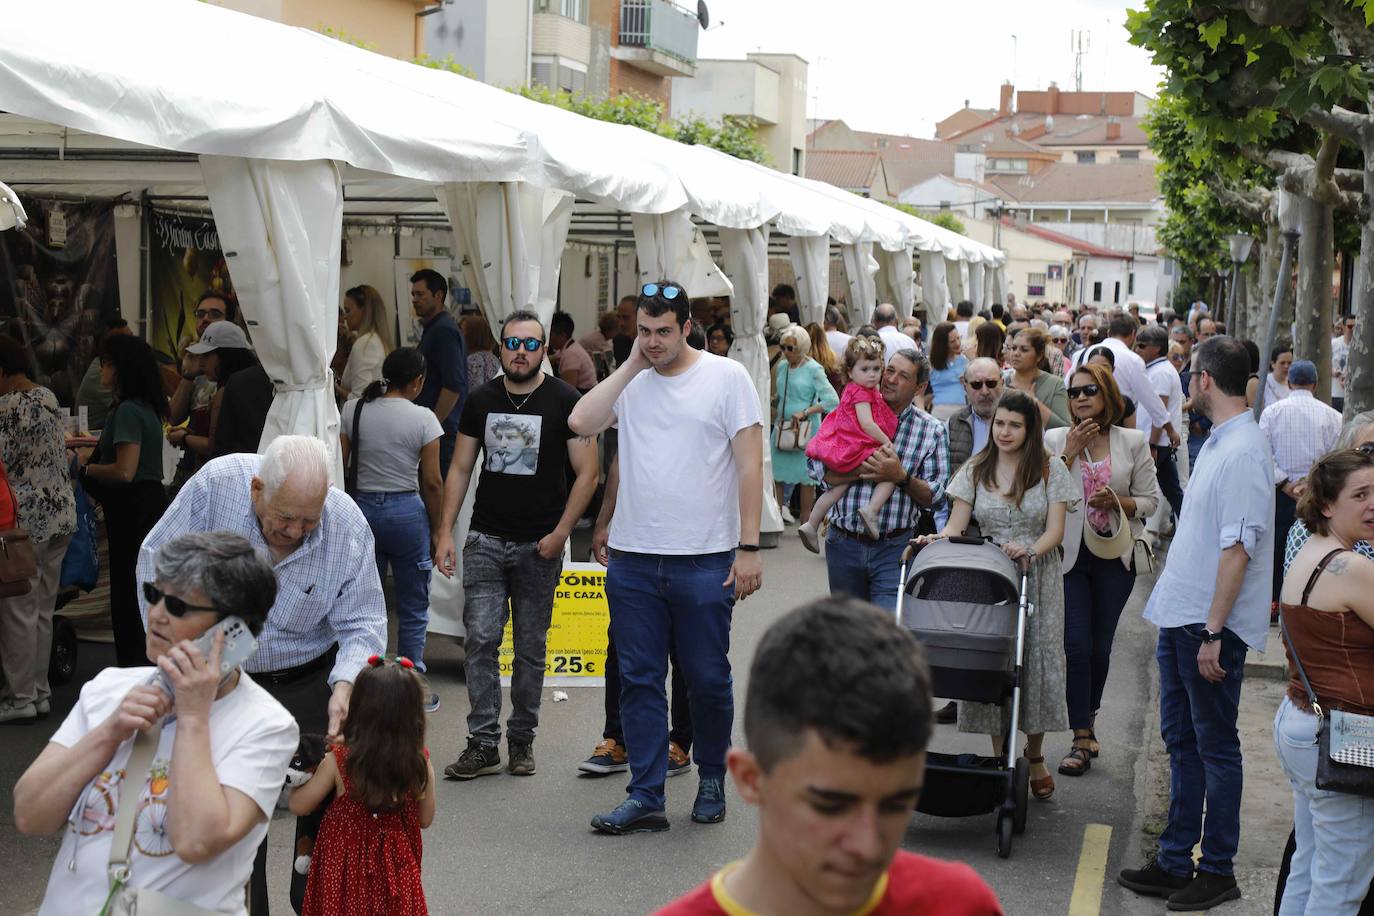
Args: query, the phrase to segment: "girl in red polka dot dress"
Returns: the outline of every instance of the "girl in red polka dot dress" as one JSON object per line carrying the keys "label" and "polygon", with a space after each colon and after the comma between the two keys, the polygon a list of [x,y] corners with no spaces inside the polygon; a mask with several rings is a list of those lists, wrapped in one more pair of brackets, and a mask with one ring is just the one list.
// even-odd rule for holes
{"label": "girl in red polka dot dress", "polygon": [[291,794],[290,809],[299,816],[313,812],[332,791],[336,797],[324,815],[313,851],[302,916],[426,916],[427,910],[421,879],[422,843],[420,831],[432,823],[436,810],[435,777],[425,746],[424,686],[411,660],[402,657],[391,662],[374,655],[355,680],[341,743],[327,754],[311,780]]}

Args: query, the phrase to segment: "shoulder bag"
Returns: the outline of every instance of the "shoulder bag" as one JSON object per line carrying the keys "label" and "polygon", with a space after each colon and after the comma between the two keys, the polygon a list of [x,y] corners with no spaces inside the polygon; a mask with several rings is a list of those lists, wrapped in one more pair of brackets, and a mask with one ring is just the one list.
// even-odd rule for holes
{"label": "shoulder bag", "polygon": [[4,519],[0,519],[0,597],[15,597],[28,594],[38,573],[35,549],[28,532],[18,526],[18,505],[8,481],[3,462],[0,462],[0,491],[13,509]]}
{"label": "shoulder bag", "polygon": [[[1280,611],[1280,628],[1282,637],[1288,647],[1312,709],[1318,719],[1317,734],[1318,752],[1315,787],[1321,790],[1374,798],[1374,717],[1333,709],[1323,710],[1308,680],[1294,644],[1288,634],[1284,615]],[[1337,549],[1324,557],[1310,577],[1303,594],[1302,604],[1306,605],[1313,586],[1331,559],[1344,550]]]}
{"label": "shoulder bag", "polygon": [[136,734],[130,756],[126,764],[114,829],[108,868],[110,887],[109,895],[99,916],[214,916],[218,912],[194,905],[153,890],[128,886],[131,872],[129,863],[142,787],[150,771],[162,731],[160,720],[147,730]]}
{"label": "shoulder bag", "polygon": [[349,436],[349,458],[345,471],[344,490],[350,496],[357,496],[357,486],[360,440],[360,414],[365,401],[360,396],[356,403],[351,432]]}
{"label": "shoulder bag", "polygon": [[779,407],[779,426],[776,436],[776,446],[781,451],[803,451],[814,436],[814,428],[808,417],[805,421],[799,421],[794,418],[780,416],[787,404],[787,396],[792,369],[789,363],[785,371],[784,388]]}

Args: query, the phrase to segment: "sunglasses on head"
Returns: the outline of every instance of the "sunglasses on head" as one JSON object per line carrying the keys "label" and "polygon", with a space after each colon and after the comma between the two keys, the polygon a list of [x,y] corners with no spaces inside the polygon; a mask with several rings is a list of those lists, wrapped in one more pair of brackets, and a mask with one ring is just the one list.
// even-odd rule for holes
{"label": "sunglasses on head", "polygon": [[986,387],[990,390],[997,388],[1001,380],[968,380],[965,382],[973,391],[978,391]]}
{"label": "sunglasses on head", "polygon": [[641,291],[643,297],[651,298],[656,296],[671,301],[683,295],[683,291],[680,287],[670,284],[664,284],[648,283],[643,286]]}
{"label": "sunglasses on head", "polygon": [[1069,399],[1076,399],[1080,397],[1096,397],[1101,391],[1099,384],[1089,384],[1082,386],[1072,386],[1067,389],[1067,394]]}
{"label": "sunglasses on head", "polygon": [[543,345],[543,341],[538,338],[528,337],[524,338],[516,337],[508,337],[503,340],[505,349],[512,352],[517,351],[523,346],[526,351],[533,352],[539,350]]}
{"label": "sunglasses on head", "polygon": [[189,604],[181,598],[164,592],[151,582],[142,582],[142,588],[144,596],[150,606],[163,602],[166,609],[171,615],[178,618],[183,617],[188,611],[202,611],[218,613],[218,609],[214,607],[198,606]]}

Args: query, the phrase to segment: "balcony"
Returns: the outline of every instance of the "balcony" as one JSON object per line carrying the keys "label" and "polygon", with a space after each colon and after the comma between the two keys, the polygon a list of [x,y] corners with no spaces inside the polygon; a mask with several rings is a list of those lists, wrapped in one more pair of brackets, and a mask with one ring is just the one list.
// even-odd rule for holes
{"label": "balcony", "polygon": [[622,0],[619,30],[619,46],[612,49],[612,57],[638,68],[662,77],[689,77],[695,75],[699,24],[695,15],[667,0]]}

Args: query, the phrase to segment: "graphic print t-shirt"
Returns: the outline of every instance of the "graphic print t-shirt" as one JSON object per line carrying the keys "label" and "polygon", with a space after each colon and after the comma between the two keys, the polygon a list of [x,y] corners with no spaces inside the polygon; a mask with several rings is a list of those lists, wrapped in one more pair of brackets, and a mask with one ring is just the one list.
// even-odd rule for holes
{"label": "graphic print t-shirt", "polygon": [[481,444],[480,471],[471,524],[472,531],[519,542],[537,541],[556,528],[564,510],[569,492],[567,441],[575,436],[566,422],[580,395],[569,385],[547,374],[539,387],[527,395],[507,395],[504,378],[499,376],[471,393],[463,408],[458,430]]}

